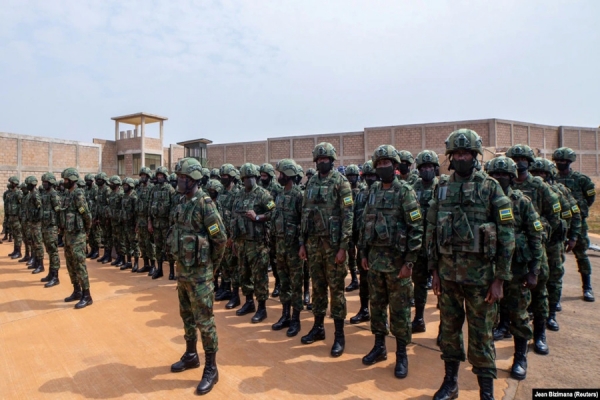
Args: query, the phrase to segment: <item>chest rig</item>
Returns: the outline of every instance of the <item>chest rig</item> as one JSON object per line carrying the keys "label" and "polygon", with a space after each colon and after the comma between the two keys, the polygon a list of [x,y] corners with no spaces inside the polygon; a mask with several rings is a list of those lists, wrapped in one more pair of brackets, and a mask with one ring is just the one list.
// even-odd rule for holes
{"label": "chest rig", "polygon": [[301,215],[298,211],[300,208],[302,201],[301,190],[295,186],[289,191],[282,191],[277,197],[275,203],[276,205],[273,218],[274,222],[275,233],[278,238],[283,238],[288,245],[297,244],[299,233],[299,229],[301,221]]}
{"label": "chest rig", "polygon": [[[307,186],[305,193],[305,200],[302,218],[302,231],[307,233],[309,236],[328,237],[333,245],[338,245],[341,235],[341,225],[340,194],[337,189],[337,178],[339,178],[339,173],[335,171],[330,175],[322,179],[317,175],[312,177]],[[351,206],[353,202],[350,194],[350,198],[343,199]]]}
{"label": "chest rig", "polygon": [[376,246],[395,247],[401,252],[406,252],[407,230],[407,226],[404,220],[404,211],[402,207],[403,198],[401,188],[406,183],[396,180],[394,181],[389,189],[383,189],[381,182],[375,182],[369,191],[366,206],[364,212],[364,239],[368,246]]}

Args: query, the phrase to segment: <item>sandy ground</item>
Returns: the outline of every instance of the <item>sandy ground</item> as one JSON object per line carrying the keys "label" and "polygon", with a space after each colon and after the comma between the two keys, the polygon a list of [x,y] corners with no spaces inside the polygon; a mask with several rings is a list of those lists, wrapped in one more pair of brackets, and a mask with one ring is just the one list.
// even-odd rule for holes
{"label": "sandy ground", "polygon": [[[60,271],[61,285],[46,290],[38,280],[46,274],[33,275],[21,264],[6,257],[13,245],[5,242],[0,248],[0,391],[1,399],[144,398],[192,398],[203,368],[172,375],[169,365],[178,360],[185,348],[174,283],[163,278],[153,281],[144,274],[134,274],[92,261],[88,265],[94,305],[82,310],[74,310],[73,305],[62,302],[72,289],[63,263]],[[268,318],[263,324],[250,324],[250,316],[237,317],[233,311],[225,310],[223,301],[215,305],[220,348],[217,359],[221,379],[207,398],[331,398],[342,399],[431,398],[441,383],[443,376],[443,363],[435,343],[439,314],[435,307],[435,298],[430,294],[426,311],[427,332],[413,335],[413,344],[409,346],[409,376],[401,381],[393,376],[395,343],[392,337],[387,338],[389,356],[387,361],[368,367],[362,365],[361,358],[372,348],[373,340],[368,324],[346,325],[346,351],[342,357],[334,359],[329,356],[334,331],[332,319],[326,319],[327,340],[308,346],[300,344],[300,336],[307,333],[312,324],[312,313],[302,312],[302,332],[297,338],[286,338],[285,331],[275,332],[269,328],[280,316],[280,304],[275,298],[268,301]],[[512,340],[497,341],[497,362],[500,377],[495,384],[495,398],[530,399],[532,388],[551,387],[600,387],[600,337],[597,333],[600,301],[588,304],[581,300],[580,280],[573,258],[568,256],[559,332],[548,332],[549,356],[539,356],[530,351],[528,379],[519,383],[507,377],[512,360]],[[462,363],[460,374],[460,399],[478,399],[477,382],[467,363]],[[347,295],[349,318],[359,310],[358,291]],[[600,273],[592,277],[600,296]],[[597,272],[600,258],[592,256],[592,262]]]}

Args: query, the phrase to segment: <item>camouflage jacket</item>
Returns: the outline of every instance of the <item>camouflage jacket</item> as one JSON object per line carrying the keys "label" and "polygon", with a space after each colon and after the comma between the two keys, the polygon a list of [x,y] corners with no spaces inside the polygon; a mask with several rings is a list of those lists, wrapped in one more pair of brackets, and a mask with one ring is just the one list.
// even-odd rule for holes
{"label": "camouflage jacket", "polygon": [[44,227],[54,227],[58,225],[59,221],[59,217],[61,210],[61,200],[59,196],[57,191],[52,187],[49,191],[42,191],[42,223]]}
{"label": "camouflage jacket", "polygon": [[509,188],[507,195],[512,203],[515,226],[515,250],[512,261],[511,271],[514,277],[521,277],[530,272],[536,275],[540,272],[543,253],[542,239],[543,237],[543,227],[538,214],[535,210],[530,199],[518,190],[513,190]]}
{"label": "camouflage jacket", "polygon": [[73,188],[75,189],[65,191],[62,208],[60,215],[61,226],[67,234],[78,234],[85,233],[90,229],[92,221],[90,211],[89,211],[84,191],[79,188]]}
{"label": "camouflage jacket", "polygon": [[304,193],[302,223],[301,229],[300,244],[304,244],[310,236],[328,237],[334,248],[348,250],[348,244],[352,236],[353,216],[353,202],[351,188],[347,178],[335,170],[331,170],[324,178],[317,174],[310,178]]}
{"label": "camouflage jacket", "polygon": [[[173,226],[175,222],[175,218],[177,210],[179,204],[181,204],[184,200],[185,195],[180,193],[177,191],[175,191],[172,196],[171,203],[172,203],[171,210],[169,218],[170,225]],[[198,187],[199,196],[200,194],[203,198],[207,196],[200,187],[199,189]]]}
{"label": "camouflage jacket", "polygon": [[[412,262],[416,261],[422,244],[423,228],[423,216],[419,207],[415,193],[411,186],[405,182],[394,179],[389,189],[383,189],[383,182],[374,182],[369,191],[367,203],[362,216],[363,222],[358,246],[361,250],[363,257],[369,255],[370,268],[379,272],[388,272],[399,271],[405,261]],[[392,261],[376,257],[380,262],[373,263],[370,252],[377,252],[382,248],[395,252],[398,256]]]}
{"label": "camouflage jacket", "polygon": [[227,234],[230,239],[232,237],[231,226],[231,212],[234,200],[237,193],[239,189],[234,183],[230,191],[226,189],[218,195],[218,199],[221,205],[221,210],[220,212],[225,226],[227,230]]}
{"label": "camouflage jacket", "polygon": [[401,181],[403,181],[409,184],[409,185],[413,185],[418,179],[420,179],[418,175],[414,174],[409,172],[405,178],[404,179],[401,175],[397,175],[397,178]]}
{"label": "camouflage jacket", "polygon": [[86,186],[84,190],[85,192],[86,199],[88,203],[88,207],[91,213],[93,219],[97,219],[98,217],[97,213],[98,211],[97,205],[98,187],[94,182],[91,187]]}
{"label": "camouflage jacket", "polygon": [[551,188],[557,195],[561,203],[561,219],[562,225],[551,237],[550,242],[554,243],[559,242],[563,242],[569,239],[577,240],[581,236],[582,219],[577,200],[572,196],[571,191],[562,184],[557,182],[549,184]]}
{"label": "camouflage jacket", "polygon": [[489,285],[494,279],[511,280],[511,261],[515,247],[514,218],[511,201],[504,193],[497,181],[475,170],[469,177],[463,178],[454,173],[445,181],[438,182],[427,216],[426,241],[428,253],[428,265],[430,270],[437,270],[441,279],[468,285]]}
{"label": "camouflage jacket", "polygon": [[[21,221],[21,224],[28,222],[28,205],[30,194],[29,192],[25,193],[21,190],[22,194],[22,198],[21,205],[19,209],[19,217]],[[25,227],[22,228],[25,229]]]}
{"label": "camouflage jacket", "polygon": [[5,209],[8,216],[15,216],[20,217],[20,211],[23,198],[23,192],[18,188],[14,188],[16,189],[11,189],[5,201]]}
{"label": "camouflage jacket", "polygon": [[121,214],[122,208],[122,203],[123,191],[121,186],[115,191],[111,190],[110,194],[108,198],[108,205],[106,211],[106,215],[113,223],[117,223],[122,222]]}
{"label": "camouflage jacket", "polygon": [[27,195],[27,201],[23,203],[26,211],[26,215],[27,221],[33,223],[37,223],[41,222],[42,218],[42,198],[39,189],[36,188]]}
{"label": "camouflage jacket", "polygon": [[137,193],[138,200],[136,204],[137,227],[146,227],[148,222],[149,214],[150,195],[151,195],[153,184],[149,183],[146,186],[140,183]]}
{"label": "camouflage jacket", "polygon": [[363,227],[364,223],[362,216],[367,203],[368,197],[369,189],[368,185],[364,185],[355,197],[353,207],[353,241],[358,242],[359,234]]}
{"label": "camouflage jacket", "polygon": [[302,212],[302,208],[303,194],[299,187],[294,185],[288,192],[284,189],[278,195],[275,201],[276,206],[272,218],[272,223],[276,237],[280,240],[284,240],[287,246],[298,246],[298,236],[299,238]]}
{"label": "camouflage jacket", "polygon": [[546,236],[545,240],[549,239],[554,231],[560,229],[561,225],[560,214],[561,210],[561,206],[559,198],[553,190],[539,177],[535,177],[529,174],[525,181],[519,182],[513,181],[511,188],[520,190],[525,195],[531,199],[532,203],[544,226]]}
{"label": "camouflage jacket", "polygon": [[[271,220],[271,214],[275,206],[273,199],[267,190],[257,185],[250,191],[240,190],[236,195],[232,205],[231,216],[231,226],[232,238],[237,240],[242,239],[254,241],[266,241],[267,229],[265,222]],[[254,210],[257,215],[264,215],[266,221],[260,222],[251,220],[245,216],[246,211]]]}
{"label": "camouflage jacket", "polygon": [[150,208],[149,219],[156,228],[163,225],[168,226],[172,205],[172,198],[175,191],[171,185],[167,183],[159,184],[153,186],[150,196]]}
{"label": "camouflage jacket", "polygon": [[109,209],[108,205],[108,201],[111,193],[110,187],[106,184],[102,185],[104,186],[98,188],[96,199],[96,214],[98,219],[110,219]]}
{"label": "camouflage jacket", "polygon": [[123,193],[121,200],[121,220],[126,227],[131,228],[136,227],[136,211],[137,207],[138,199],[136,191],[132,188],[129,193]]}
{"label": "camouflage jacket", "polygon": [[[429,209],[429,204],[433,197],[434,192],[438,185],[441,178],[435,177],[431,183],[425,184],[420,177],[414,182],[413,188],[416,194],[417,201],[421,210],[422,215],[426,216]],[[427,247],[422,245],[421,250],[421,255],[427,257]],[[427,222],[426,218],[423,218],[423,228],[425,231]],[[448,177],[446,174],[442,179],[447,182]]]}
{"label": "camouflage jacket", "polygon": [[595,200],[596,191],[595,190],[595,186],[593,182],[588,176],[577,171],[569,170],[568,174],[564,175],[558,174],[555,178],[557,182],[561,183],[569,189],[570,189],[573,196],[577,201],[583,219],[587,218],[589,213],[589,207],[591,207]]}

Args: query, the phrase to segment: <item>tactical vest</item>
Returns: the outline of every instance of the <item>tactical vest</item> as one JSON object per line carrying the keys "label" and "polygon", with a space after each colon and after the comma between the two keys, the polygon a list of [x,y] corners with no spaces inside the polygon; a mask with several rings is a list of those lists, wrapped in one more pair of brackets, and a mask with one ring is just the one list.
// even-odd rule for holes
{"label": "tactical vest", "polygon": [[172,187],[167,184],[163,184],[162,186],[158,185],[154,186],[151,196],[150,205],[150,212],[153,218],[164,219],[168,219],[170,215],[171,207],[171,191],[168,189]]}
{"label": "tactical vest", "polygon": [[110,219],[110,213],[108,207],[108,201],[111,191],[109,187],[105,184],[100,188],[98,189],[97,200],[97,214],[98,216],[106,219]]}
{"label": "tactical vest", "polygon": [[27,221],[32,223],[36,223],[41,222],[42,218],[42,207],[40,206],[39,208],[35,206],[35,202],[36,194],[39,194],[38,189],[36,189],[28,195],[28,200],[26,204]]}
{"label": "tactical vest", "polygon": [[21,206],[19,210],[19,217],[22,223],[28,221],[28,215],[27,211],[28,207],[28,203],[30,195],[29,193],[24,193],[22,199]]}
{"label": "tactical vest", "polygon": [[16,189],[14,190],[10,190],[12,191],[8,194],[7,199],[6,211],[9,216],[19,216],[20,214],[21,203],[19,201],[19,196],[17,192],[18,191],[20,191],[20,189]]}
{"label": "tactical vest", "polygon": [[61,224],[66,233],[85,233],[85,223],[81,214],[75,203],[75,198],[78,193],[85,197],[83,190],[79,188],[77,188],[72,192],[65,191],[65,195],[63,201],[63,211],[61,214]]}
{"label": "tactical vest", "polygon": [[[300,232],[301,217],[301,213],[298,213],[298,209],[301,209],[302,197],[300,196],[301,192],[299,188],[294,185],[290,191],[284,191],[279,194],[276,199],[276,207],[273,216],[274,225],[276,237],[283,239],[288,246],[297,245]],[[298,207],[298,202],[300,202],[300,207]]]}
{"label": "tactical vest", "polygon": [[[570,189],[573,196],[577,201],[581,214],[582,218],[587,218],[589,214],[589,207],[587,202],[585,198],[586,194],[583,191],[583,189],[579,183],[580,177],[583,175],[577,171],[571,171],[568,175],[563,177],[559,174],[555,177],[556,182],[560,183]],[[595,190],[594,193],[595,196]]]}
{"label": "tactical vest", "polygon": [[152,187],[150,183],[145,187],[141,185],[138,194],[138,199],[135,212],[137,217],[138,224],[141,226],[147,226],[147,222],[149,214],[149,204]]}
{"label": "tactical vest", "polygon": [[520,190],[512,190],[509,196],[508,196],[512,203],[515,231],[515,251],[513,257],[514,261],[522,265],[527,263],[533,259],[533,256],[529,244],[527,233],[523,228],[524,220],[522,213],[522,208],[521,206],[523,201],[524,195]]}
{"label": "tactical vest", "polygon": [[239,189],[234,185],[232,189],[228,191],[229,190],[225,190],[220,194],[218,196],[218,200],[221,204],[221,214],[223,221],[224,225],[229,229],[231,226],[231,215],[232,217],[231,211],[234,200],[236,195]]}
{"label": "tactical vest", "polygon": [[42,191],[42,221],[44,226],[53,227],[57,225],[58,221],[58,210],[54,209],[53,203],[59,203],[57,192],[53,190],[48,191],[50,192]]}
{"label": "tactical vest", "polygon": [[[171,205],[171,209],[169,218],[171,223],[175,224],[175,218],[178,207],[181,203],[182,202],[185,195],[178,192],[175,192],[172,197]],[[204,197],[206,196],[200,191],[199,191],[203,198]]]}
{"label": "tactical vest", "polygon": [[521,183],[513,183],[513,189],[518,189],[525,195],[530,198],[535,209],[538,214],[542,216],[543,199],[541,197],[540,192],[545,184],[540,177],[536,177],[530,176],[531,179],[527,178],[527,180]]}
{"label": "tactical vest", "polygon": [[251,220],[245,217],[246,211],[254,210],[257,215],[260,214],[258,193],[259,194],[260,190],[267,190],[258,186],[250,192],[246,194],[245,190],[239,192],[233,204],[231,219],[231,229],[233,239],[245,238],[246,240],[259,241],[265,240],[267,228],[264,223],[259,223]]}
{"label": "tactical vest", "polygon": [[96,206],[98,190],[96,186],[94,185],[90,188],[89,189],[86,184],[85,193],[86,199],[88,206],[88,208],[93,218],[97,215],[97,210]]}
{"label": "tactical vest", "polygon": [[372,185],[368,195],[368,199],[364,213],[364,241],[369,246],[376,246],[393,247],[404,253],[407,247],[407,226],[404,220],[404,211],[402,207],[402,203],[403,199],[401,191],[402,187],[407,184],[404,181],[394,180],[390,189],[382,189],[382,182],[376,182]]}
{"label": "tactical vest", "polygon": [[[423,216],[426,216],[429,208],[429,202],[433,199],[435,190],[438,184],[438,178],[436,177],[426,189],[424,182],[419,178],[413,186]],[[426,220],[424,217],[424,224]]]}
{"label": "tactical vest", "polygon": [[173,230],[169,238],[170,247],[170,251],[184,268],[189,268],[202,265],[206,265],[211,261],[210,250],[210,243],[208,239],[208,232],[203,219],[200,224],[193,218],[195,212],[202,212],[202,202],[206,200],[201,192],[197,192],[194,197],[176,206],[176,210],[174,215],[175,223]]}
{"label": "tactical vest", "polygon": [[134,190],[132,189],[129,194],[130,195],[124,194],[122,197],[121,204],[122,202],[121,215],[121,219],[126,226],[130,227],[134,225],[136,220],[135,215],[135,211],[136,205],[135,205],[137,198]]}
{"label": "tactical vest", "polygon": [[121,218],[122,200],[123,194],[120,188],[117,192],[111,192],[111,193],[108,199],[107,216],[109,218],[114,222],[118,222],[122,220]]}
{"label": "tactical vest", "polygon": [[559,241],[564,242],[566,239],[568,230],[573,214],[570,203],[567,197],[561,190],[561,189],[557,186],[561,184],[555,184],[553,185],[549,185],[551,190],[558,196],[561,206],[561,223],[559,229],[555,230],[551,235],[550,242],[555,243]]}

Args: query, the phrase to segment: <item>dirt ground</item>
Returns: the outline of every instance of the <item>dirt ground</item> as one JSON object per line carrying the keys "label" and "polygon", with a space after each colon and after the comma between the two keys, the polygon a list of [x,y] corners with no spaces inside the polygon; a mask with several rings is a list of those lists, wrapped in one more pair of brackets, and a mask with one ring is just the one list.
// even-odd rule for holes
{"label": "dirt ground", "polygon": [[[85,398],[102,399],[125,398],[129,399],[192,398],[203,368],[172,375],[169,365],[178,360],[185,348],[174,283],[164,279],[152,280],[144,274],[134,274],[92,261],[88,265],[94,305],[79,311],[62,300],[72,292],[61,255],[60,285],[46,290],[38,280],[46,274],[33,275],[23,265],[5,256],[12,251],[12,243],[4,243],[0,250],[0,399],[60,399]],[[443,376],[443,363],[435,343],[439,314],[435,307],[435,298],[430,294],[426,311],[427,332],[413,335],[413,344],[409,346],[409,376],[402,381],[393,377],[395,341],[388,336],[388,360],[370,367],[363,366],[360,360],[372,347],[373,339],[367,324],[346,325],[347,345],[343,356],[334,360],[328,354],[333,340],[333,320],[326,319],[327,340],[308,346],[300,344],[300,336],[307,333],[312,324],[312,313],[302,312],[302,332],[297,338],[287,338],[284,331],[274,332],[269,328],[280,316],[279,300],[269,299],[267,322],[254,325],[249,322],[251,316],[237,317],[233,311],[225,310],[223,302],[214,304],[219,338],[218,362],[221,379],[207,398],[329,398],[342,399],[431,398],[441,383]],[[587,304],[581,300],[581,284],[573,258],[568,256],[559,332],[548,332],[549,356],[539,356],[530,351],[528,376],[525,381],[517,382],[507,377],[512,360],[512,341],[504,340],[496,343],[499,378],[495,383],[495,398],[500,399],[530,399],[532,388],[600,387],[599,302]],[[467,363],[462,363],[459,377],[460,399],[478,399],[477,382]],[[347,295],[349,317],[358,311],[358,292]],[[600,295],[600,273],[595,272],[592,280]],[[600,259],[591,252],[594,270],[598,271]]]}

